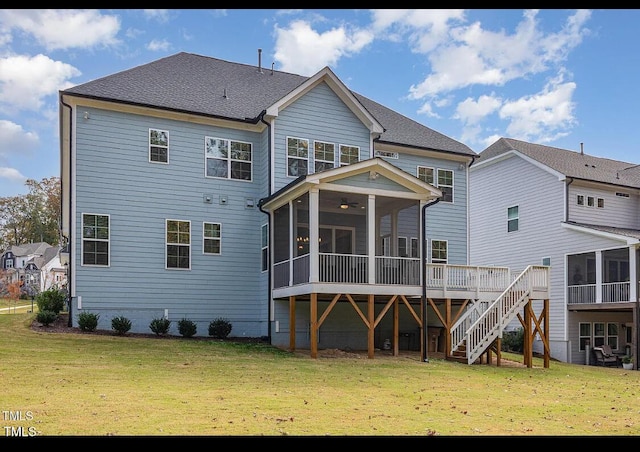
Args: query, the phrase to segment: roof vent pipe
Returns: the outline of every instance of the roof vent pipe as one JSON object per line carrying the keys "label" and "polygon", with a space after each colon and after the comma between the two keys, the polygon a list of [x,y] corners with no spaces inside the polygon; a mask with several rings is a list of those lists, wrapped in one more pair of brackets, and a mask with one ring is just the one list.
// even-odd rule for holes
{"label": "roof vent pipe", "polygon": [[581,155],[584,155],[583,144],[585,143],[581,142],[580,145],[580,151]]}
{"label": "roof vent pipe", "polygon": [[274,64],[276,63],[272,62],[271,69],[271,75],[274,75]]}
{"label": "roof vent pipe", "polygon": [[260,47],[258,50],[258,71],[259,73],[263,73],[262,68],[261,62],[262,50]]}

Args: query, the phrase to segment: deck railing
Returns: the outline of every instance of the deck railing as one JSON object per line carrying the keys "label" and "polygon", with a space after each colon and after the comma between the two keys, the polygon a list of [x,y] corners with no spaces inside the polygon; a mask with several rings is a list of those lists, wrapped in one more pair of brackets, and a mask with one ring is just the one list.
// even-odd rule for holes
{"label": "deck railing", "polygon": [[[318,282],[326,283],[379,284],[390,285],[419,286],[423,283],[420,277],[422,262],[417,258],[375,256],[374,261],[375,268],[373,281],[369,281],[369,260],[367,255],[320,253],[318,257]],[[431,289],[458,290],[482,292],[500,292],[512,282],[509,267],[481,266],[471,266],[428,263],[426,267],[426,288]],[[310,253],[294,258],[291,262],[287,260],[276,263],[273,267],[273,275],[274,289],[310,282]]]}
{"label": "deck railing", "polygon": [[[603,283],[600,285],[601,293],[601,303],[630,302],[630,282],[626,281],[624,282],[613,282]],[[571,285],[567,287],[567,304],[577,304],[581,303],[592,304],[598,303],[597,298],[598,284],[585,284],[583,285]]]}

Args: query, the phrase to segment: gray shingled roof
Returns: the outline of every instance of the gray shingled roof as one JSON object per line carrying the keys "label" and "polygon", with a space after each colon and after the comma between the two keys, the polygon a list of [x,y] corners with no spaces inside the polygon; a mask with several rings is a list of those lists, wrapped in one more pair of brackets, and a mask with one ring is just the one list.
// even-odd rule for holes
{"label": "gray shingled roof", "polygon": [[509,138],[500,138],[480,153],[477,162],[481,162],[513,150],[517,151],[571,178],[601,182],[620,186],[636,188],[640,188],[640,164],[625,162],[592,156],[579,152],[521,141]]}
{"label": "gray shingled roof", "polygon": [[[235,63],[185,52],[181,52],[173,55],[64,90],[62,93],[84,97],[169,110],[255,123],[259,120],[261,112],[305,82],[309,77],[243,64]],[[378,141],[471,156],[478,155],[466,145],[420,124],[357,93],[352,93],[386,130]]]}

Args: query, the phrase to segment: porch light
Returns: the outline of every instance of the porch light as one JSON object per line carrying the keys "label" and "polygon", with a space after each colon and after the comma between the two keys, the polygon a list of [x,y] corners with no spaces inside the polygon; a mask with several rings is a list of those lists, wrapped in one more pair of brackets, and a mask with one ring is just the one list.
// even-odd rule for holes
{"label": "porch light", "polygon": [[344,201],[340,204],[340,208],[343,209],[348,209],[349,207],[348,203],[345,201]]}

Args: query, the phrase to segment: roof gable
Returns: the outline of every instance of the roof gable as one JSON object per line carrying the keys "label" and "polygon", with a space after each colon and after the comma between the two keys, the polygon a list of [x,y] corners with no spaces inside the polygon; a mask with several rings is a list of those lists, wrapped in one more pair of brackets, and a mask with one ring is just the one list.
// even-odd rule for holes
{"label": "roof gable", "polygon": [[318,173],[302,176],[267,198],[260,200],[260,207],[266,210],[276,209],[290,200],[295,198],[308,191],[313,187],[332,183],[337,184],[339,181],[363,174],[368,174],[368,177],[374,180],[381,176],[393,181],[403,187],[405,192],[415,193],[428,200],[438,198],[442,196],[441,190],[400,169],[381,158],[376,157],[352,164],[323,171]]}
{"label": "roof gable", "polygon": [[567,177],[628,187],[636,188],[640,187],[640,165],[593,156],[580,152],[536,144],[508,138],[500,138],[479,154],[479,158],[475,166],[479,167],[497,162],[503,157],[515,152],[544,166],[557,174]]}

